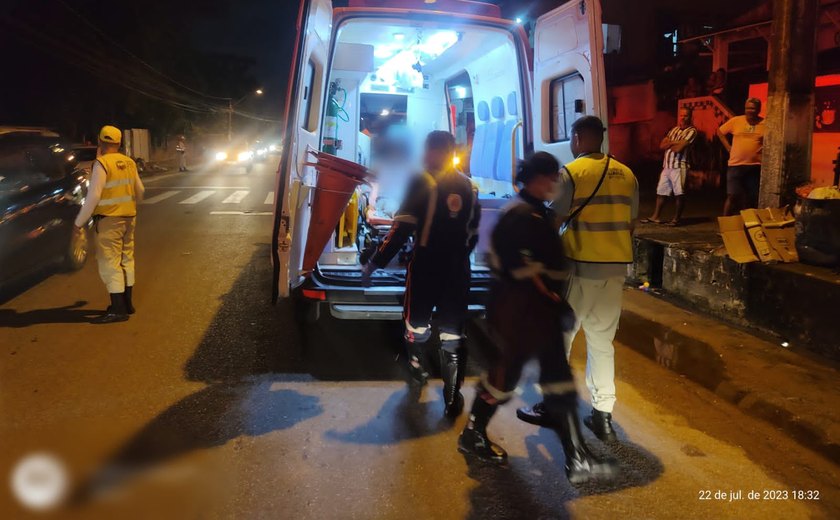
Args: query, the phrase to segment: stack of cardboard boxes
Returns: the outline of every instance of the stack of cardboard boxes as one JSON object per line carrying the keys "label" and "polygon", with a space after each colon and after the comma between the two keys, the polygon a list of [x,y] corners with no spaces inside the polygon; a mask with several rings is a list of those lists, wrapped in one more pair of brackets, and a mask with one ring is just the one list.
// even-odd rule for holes
{"label": "stack of cardboard boxes", "polygon": [[743,210],[740,215],[718,218],[720,228],[726,250],[731,259],[739,263],[760,262],[798,262],[799,258],[795,245],[795,219],[788,208]]}

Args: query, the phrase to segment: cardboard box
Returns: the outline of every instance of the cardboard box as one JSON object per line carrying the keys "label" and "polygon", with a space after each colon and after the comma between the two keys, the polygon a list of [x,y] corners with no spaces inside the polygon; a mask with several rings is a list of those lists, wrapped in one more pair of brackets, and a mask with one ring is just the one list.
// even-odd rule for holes
{"label": "cardboard box", "polygon": [[756,209],[747,209],[740,212],[743,219],[745,227],[758,258],[763,262],[782,261],[781,257],[771,245],[767,238],[760,218]]}
{"label": "cardboard box", "polygon": [[758,215],[761,220],[761,224],[765,234],[767,241],[784,263],[799,262],[798,254],[795,245],[796,238],[795,225],[795,219],[788,208],[769,208],[758,211]]}
{"label": "cardboard box", "polygon": [[739,215],[725,217],[718,217],[719,226],[726,250],[730,258],[739,263],[747,263],[759,261],[751,245],[749,236],[746,231],[743,218]]}

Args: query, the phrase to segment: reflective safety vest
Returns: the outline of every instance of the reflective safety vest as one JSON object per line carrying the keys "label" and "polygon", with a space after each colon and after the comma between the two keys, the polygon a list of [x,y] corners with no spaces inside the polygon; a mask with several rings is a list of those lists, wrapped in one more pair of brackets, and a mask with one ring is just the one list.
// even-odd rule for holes
{"label": "reflective safety vest", "polygon": [[94,211],[94,215],[125,217],[136,217],[135,181],[138,174],[135,162],[131,158],[119,153],[110,153],[100,156],[97,160],[106,171],[106,181],[99,202]]}
{"label": "reflective safety vest", "polygon": [[[632,221],[632,201],[637,188],[636,178],[629,168],[612,158],[603,183],[597,193],[579,215],[571,222],[563,236],[564,245],[567,256],[575,261],[595,263],[632,263],[633,255],[631,229]],[[592,154],[580,157],[564,166],[574,182],[574,194],[571,212],[583,204],[596,189],[603,173],[607,158],[605,154]]]}

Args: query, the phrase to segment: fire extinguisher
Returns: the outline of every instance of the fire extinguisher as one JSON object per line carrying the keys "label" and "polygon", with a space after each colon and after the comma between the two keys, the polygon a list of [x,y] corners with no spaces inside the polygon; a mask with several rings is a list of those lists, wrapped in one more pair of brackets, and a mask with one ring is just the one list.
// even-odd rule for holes
{"label": "fire extinguisher", "polygon": [[[344,109],[347,96],[346,90],[340,87],[340,79],[330,83],[329,92],[323,130],[323,134],[322,151],[330,154],[336,154],[337,150],[341,149],[341,143],[338,137],[338,123],[339,119],[345,122],[349,122],[349,116]],[[340,105],[336,98],[340,90],[345,97]]]}

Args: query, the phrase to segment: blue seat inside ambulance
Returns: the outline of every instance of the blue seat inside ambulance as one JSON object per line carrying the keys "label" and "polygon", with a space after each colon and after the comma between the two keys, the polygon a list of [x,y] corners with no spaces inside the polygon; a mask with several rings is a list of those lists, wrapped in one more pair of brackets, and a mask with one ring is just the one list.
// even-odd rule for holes
{"label": "blue seat inside ambulance", "polygon": [[[512,172],[512,155],[513,131],[518,119],[518,108],[516,92],[512,92],[508,95],[507,102],[507,111],[510,117],[504,124],[502,132],[494,176],[496,180],[511,182]],[[519,132],[517,132],[516,139],[516,149],[519,149]]]}
{"label": "blue seat inside ambulance", "polygon": [[495,174],[499,152],[503,137],[505,112],[504,107],[504,102],[501,97],[497,96],[491,99],[490,110],[491,120],[487,125],[486,138],[480,162],[480,167],[477,171],[479,176],[491,179],[495,178]]}
{"label": "blue seat inside ambulance", "polygon": [[485,145],[489,119],[490,121],[490,112],[489,105],[484,101],[480,101],[476,107],[476,114],[478,119],[474,133],[470,158],[470,171],[472,176],[486,176],[481,163]]}

